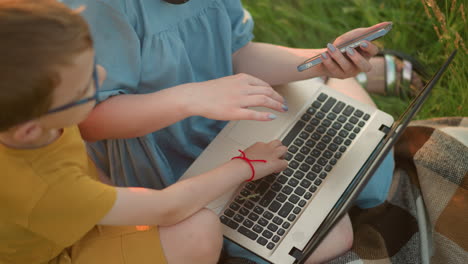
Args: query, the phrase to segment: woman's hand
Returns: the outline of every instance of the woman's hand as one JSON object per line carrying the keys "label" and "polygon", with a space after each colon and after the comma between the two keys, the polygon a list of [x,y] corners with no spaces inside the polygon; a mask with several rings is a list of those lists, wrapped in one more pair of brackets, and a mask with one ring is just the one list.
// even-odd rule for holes
{"label": "woman's hand", "polygon": [[287,147],[282,144],[280,140],[274,140],[268,143],[258,142],[244,150],[246,157],[251,160],[266,160],[266,163],[262,162],[251,162],[255,169],[255,176],[254,180],[259,179],[276,172],[280,172],[288,167],[288,162],[283,158],[287,151]]}
{"label": "woman's hand", "polygon": [[250,75],[241,73],[235,75],[198,83],[192,83],[184,85],[183,96],[187,110],[192,115],[197,115],[212,119],[223,120],[250,120],[267,121],[277,118],[273,113],[258,111],[247,108],[262,106],[280,112],[284,112],[288,110],[283,97],[279,94],[267,83]]}
{"label": "woman's hand", "polygon": [[321,56],[323,63],[321,64],[323,75],[335,78],[343,79],[356,76],[360,72],[366,72],[370,71],[372,67],[369,61],[370,58],[376,55],[378,51],[378,47],[368,41],[363,41],[359,47],[360,48],[353,48],[347,49],[346,53],[342,54],[336,47],[341,44],[360,36],[361,35],[366,32],[389,23],[391,22],[383,22],[367,28],[360,28],[352,30],[338,37],[334,42],[327,45],[327,49],[323,52]]}

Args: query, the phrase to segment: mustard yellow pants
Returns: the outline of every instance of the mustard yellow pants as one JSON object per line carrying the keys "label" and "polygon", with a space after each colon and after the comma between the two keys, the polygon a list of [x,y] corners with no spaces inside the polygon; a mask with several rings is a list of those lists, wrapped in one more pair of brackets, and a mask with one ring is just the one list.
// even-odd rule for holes
{"label": "mustard yellow pants", "polygon": [[96,226],[90,231],[78,242],[70,248],[71,258],[73,264],[102,264],[106,263],[113,264],[167,264],[161,245],[158,228],[155,226]]}

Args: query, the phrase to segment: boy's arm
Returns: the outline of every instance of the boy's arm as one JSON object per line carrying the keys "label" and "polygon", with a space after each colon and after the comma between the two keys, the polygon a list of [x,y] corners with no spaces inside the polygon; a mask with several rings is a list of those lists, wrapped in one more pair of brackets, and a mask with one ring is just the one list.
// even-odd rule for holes
{"label": "boy's arm", "polygon": [[117,198],[113,207],[107,215],[101,220],[99,224],[106,225],[157,225],[166,226],[173,225],[185,219],[201,209],[210,202],[223,194],[230,189],[248,179],[251,172],[249,166],[244,162],[240,160],[233,160],[209,172],[178,182],[163,190],[157,190],[142,188],[117,188]]}
{"label": "boy's arm", "polygon": [[[250,178],[252,170],[245,160],[234,159],[206,173],[176,183],[163,190],[156,190],[141,188],[117,188],[117,198],[113,207],[99,223],[105,225],[159,225],[166,226],[176,224],[192,215],[223,194]],[[253,162],[252,164],[255,168],[255,180],[272,173],[281,171],[287,167],[287,162],[282,158],[288,149],[278,140],[267,143],[257,143],[245,150],[246,157],[253,160],[263,159],[268,162]]]}

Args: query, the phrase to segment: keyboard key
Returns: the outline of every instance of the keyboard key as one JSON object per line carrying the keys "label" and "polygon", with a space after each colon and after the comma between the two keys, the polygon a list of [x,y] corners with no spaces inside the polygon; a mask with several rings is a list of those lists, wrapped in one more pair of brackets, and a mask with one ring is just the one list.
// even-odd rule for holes
{"label": "keyboard key", "polygon": [[293,194],[293,195],[290,196],[288,200],[290,202],[294,204],[296,204],[300,199],[298,196]]}
{"label": "keyboard key", "polygon": [[328,95],[324,94],[325,93],[320,93],[320,94],[317,99],[318,101],[323,102],[328,98]]}
{"label": "keyboard key", "polygon": [[296,194],[300,196],[301,196],[305,193],[305,189],[301,187],[297,187],[294,192]]}
{"label": "keyboard key", "polygon": [[302,187],[307,188],[311,185],[311,182],[309,180],[305,179],[303,179],[300,184]]}
{"label": "keyboard key", "polygon": [[301,132],[299,135],[299,137],[305,140],[309,138],[309,133],[305,132]]}
{"label": "keyboard key", "polygon": [[283,174],[287,176],[291,176],[294,171],[292,169],[288,168],[286,168],[283,172]]}
{"label": "keyboard key", "polygon": [[338,152],[337,153],[336,152],[334,156],[337,160],[338,159],[342,156],[342,153]]}
{"label": "keyboard key", "polygon": [[311,135],[311,137],[312,139],[318,141],[321,137],[321,135],[319,133],[315,132]]}
{"label": "keyboard key", "polygon": [[291,214],[290,216],[289,214],[288,221],[292,221],[291,222],[295,220],[296,216],[297,215]]}
{"label": "keyboard key", "polygon": [[309,123],[314,126],[318,126],[320,122],[321,121],[315,118],[313,118]]}
{"label": "keyboard key", "polygon": [[293,210],[294,215],[295,214],[299,214],[301,212],[301,208],[297,207],[296,206]]}
{"label": "keyboard key", "polygon": [[235,213],[233,213],[235,212],[229,209],[228,209],[224,211],[224,214],[229,217],[233,217]]}
{"label": "keyboard key", "polygon": [[284,222],[282,226],[284,229],[288,229],[290,225],[290,223],[286,222]]}
{"label": "keyboard key", "polygon": [[317,186],[312,185],[309,190],[309,191],[313,193],[314,192],[317,190]]}
{"label": "keyboard key", "polygon": [[257,234],[252,231],[251,231],[243,226],[242,226],[238,229],[239,233],[240,233],[244,235],[252,240],[256,240],[258,236]]}
{"label": "keyboard key", "polygon": [[309,172],[306,177],[308,179],[311,181],[313,181],[317,178],[317,174],[313,173],[314,172]]}
{"label": "keyboard key", "polygon": [[358,122],[358,118],[357,118],[353,116],[349,119],[349,121],[350,123],[355,124]]}
{"label": "keyboard key", "polygon": [[322,183],[322,180],[320,179],[316,179],[314,182],[315,185],[318,186]]}
{"label": "keyboard key", "polygon": [[278,228],[277,234],[282,236],[283,234],[284,236],[285,230],[280,228],[279,230]]}
{"label": "keyboard key", "polygon": [[276,235],[272,238],[273,243],[274,242],[278,242],[280,239],[280,237]]}
{"label": "keyboard key", "polygon": [[328,135],[324,135],[326,136],[323,136],[321,141],[327,144],[332,140],[332,137]]}
{"label": "keyboard key", "polygon": [[300,170],[304,172],[308,172],[310,170],[310,166],[306,164],[302,164],[300,167]]}
{"label": "keyboard key", "polygon": [[339,116],[337,120],[339,121],[337,122],[344,123],[348,120],[347,119],[345,116],[341,115],[342,116]]}
{"label": "keyboard key", "polygon": [[301,153],[305,155],[309,154],[309,153],[311,149],[309,147],[305,146],[303,146],[300,150]]}
{"label": "keyboard key", "polygon": [[327,165],[326,167],[325,165],[325,171],[330,172],[332,170],[332,166],[331,165]]}
{"label": "keyboard key", "polygon": [[320,172],[319,178],[324,179],[326,178],[327,174],[326,172],[322,172],[321,174]]}
{"label": "keyboard key", "polygon": [[299,153],[295,155],[294,159],[299,162],[301,162],[305,159],[305,155],[304,155],[300,153]]}
{"label": "keyboard key", "polygon": [[[296,169],[299,165],[299,163],[293,160],[289,162],[289,167],[294,168],[292,169]],[[289,174],[288,176],[290,176]]]}
{"label": "keyboard key", "polygon": [[270,231],[275,232],[276,232],[276,231],[278,228],[278,226],[273,223],[270,223],[267,227]]}
{"label": "keyboard key", "polygon": [[293,187],[297,186],[299,183],[299,181],[294,178],[292,178],[288,181],[288,185],[289,185]]}
{"label": "keyboard key", "polygon": [[309,107],[307,110],[307,113],[313,116],[315,114],[316,110],[313,108]]}
{"label": "keyboard key", "polygon": [[260,215],[264,212],[264,209],[262,207],[258,206],[257,205],[254,209],[254,212]]}
{"label": "keyboard key", "polygon": [[229,207],[233,210],[236,211],[240,208],[240,205],[236,203],[231,203]]}
{"label": "keyboard key", "polygon": [[358,133],[360,132],[360,128],[359,127],[355,127],[353,130],[353,132],[357,134]]}
{"label": "keyboard key", "polygon": [[311,140],[307,140],[306,142],[306,146],[311,147],[311,148],[315,146],[314,145],[317,143],[315,141],[310,139]]}
{"label": "keyboard key", "polygon": [[288,178],[283,175],[280,175],[277,180],[278,182],[283,184],[286,183]]}
{"label": "keyboard key", "polygon": [[302,115],[301,120],[308,122],[306,121],[308,121],[313,117],[307,113],[306,113]]}
{"label": "keyboard key", "polygon": [[257,243],[258,243],[263,246],[265,246],[267,243],[268,242],[267,239],[263,238],[264,237],[260,237],[257,239]]}
{"label": "keyboard key", "polygon": [[348,139],[347,140],[346,139],[344,143],[347,147],[348,146],[350,145],[352,141]]}
{"label": "keyboard key", "polygon": [[312,193],[308,192],[304,195],[304,198],[308,200],[312,197]]}
{"label": "keyboard key", "polygon": [[326,112],[330,111],[330,110],[336,102],[337,100],[334,98],[331,97],[329,98],[328,99],[323,106],[322,105],[321,111]]}
{"label": "keyboard key", "polygon": [[305,126],[304,130],[310,133],[314,131],[315,127],[311,125],[306,125],[308,126]]}
{"label": "keyboard key", "polygon": [[287,197],[285,194],[281,193],[280,193],[276,196],[276,200],[280,201],[278,202],[282,202],[286,201]]}
{"label": "keyboard key", "polygon": [[329,127],[332,123],[330,120],[326,119],[322,121],[321,125],[327,127]]}
{"label": "keyboard key", "polygon": [[358,124],[359,127],[363,127],[365,124],[366,123],[362,121],[361,120]]}
{"label": "keyboard key", "polygon": [[298,179],[302,179],[305,175],[305,173],[301,171],[297,171],[294,173],[294,177]]}
{"label": "keyboard key", "polygon": [[315,158],[309,156],[309,157],[306,158],[305,161],[307,164],[312,165],[314,164],[315,160]]}
{"label": "keyboard key", "polygon": [[[350,139],[354,139],[356,136],[357,135],[353,133],[352,132],[349,136]],[[346,142],[345,143],[346,145]]]}
{"label": "keyboard key", "polygon": [[248,216],[249,219],[253,221],[257,221],[259,217],[258,215],[252,212],[252,214],[251,212]]}
{"label": "keyboard key", "polygon": [[317,162],[319,165],[324,166],[328,163],[328,160],[322,157],[318,159]]}
{"label": "keyboard key", "polygon": [[239,211],[240,214],[244,216],[247,216],[249,212],[249,210],[245,208],[241,208]]}
{"label": "keyboard key", "polygon": [[353,113],[354,109],[354,107],[348,105],[343,112],[343,113],[345,116],[349,116]]}
{"label": "keyboard key", "polygon": [[338,145],[334,144],[336,143],[331,143],[328,147],[328,149],[334,152],[338,149]]}
{"label": "keyboard key", "polygon": [[321,107],[321,103],[317,101],[315,101],[312,103],[312,107],[313,107],[317,109]]}
{"label": "keyboard key", "polygon": [[260,225],[256,225],[252,228],[253,230],[253,231],[259,234],[263,231],[263,227],[260,226]]}
{"label": "keyboard key", "polygon": [[360,110],[356,110],[354,113],[355,116],[359,117],[363,116],[364,113]]}
{"label": "keyboard key", "polygon": [[293,145],[292,145],[288,148],[288,152],[292,153],[296,153],[299,149],[297,146]]}
{"label": "keyboard key", "polygon": [[[262,234],[262,236],[263,236],[269,239],[273,236],[273,233],[268,230],[264,230]],[[279,242],[279,238],[278,236],[278,240]]]}
{"label": "keyboard key", "polygon": [[267,246],[268,249],[272,250],[273,249],[275,245],[271,242],[269,242]]}
{"label": "keyboard key", "polygon": [[235,230],[239,227],[239,224],[235,222],[232,220],[225,218],[223,220],[222,216],[223,217],[222,215],[220,218],[221,219],[220,221],[227,226]]}
{"label": "keyboard key", "polygon": [[325,113],[324,113],[320,111],[317,113],[316,113],[315,117],[320,120],[321,120],[325,117]]}
{"label": "keyboard key", "polygon": [[332,157],[333,155],[333,153],[331,151],[327,150],[323,153],[323,156],[328,159]]}
{"label": "keyboard key", "polygon": [[343,125],[337,122],[335,122],[334,124],[333,122],[332,128],[337,129],[335,130],[340,130],[342,126]]}
{"label": "keyboard key", "polygon": [[286,185],[286,186],[283,187],[282,192],[288,195],[292,193],[293,189],[294,188],[290,188],[292,187]]}
{"label": "keyboard key", "polygon": [[330,160],[330,164],[335,165],[337,163],[337,159],[334,158]]}
{"label": "keyboard key", "polygon": [[345,130],[341,130],[339,133],[339,137],[340,136],[344,138],[346,138],[349,133],[349,132]]}
{"label": "keyboard key", "polygon": [[363,118],[363,119],[367,121],[370,117],[370,115],[369,114],[365,114]]}
{"label": "keyboard key", "polygon": [[273,216],[273,214],[271,213],[272,212],[266,211],[265,212],[263,215],[266,219],[271,220]]}
{"label": "keyboard key", "polygon": [[249,228],[251,228],[252,227],[254,223],[248,219],[246,219],[243,223],[243,225]]}
{"label": "keyboard key", "polygon": [[304,207],[306,205],[306,201],[305,200],[301,200],[298,204],[300,207]]}
{"label": "keyboard key", "polygon": [[345,105],[346,104],[342,102],[340,100],[331,111],[337,114],[339,114],[343,109]]}
{"label": "keyboard key", "polygon": [[343,127],[347,130],[350,131],[352,130],[354,126],[352,124],[348,123]]}
{"label": "keyboard key", "polygon": [[347,148],[345,146],[341,146],[339,149],[340,152],[344,153],[345,152]]}
{"label": "keyboard key", "polygon": [[290,161],[288,160],[292,160],[290,159],[294,156],[290,153],[288,151],[285,155],[285,160]]}
{"label": "keyboard key", "polygon": [[286,137],[282,140],[282,142],[285,146],[289,146],[289,145],[299,133],[305,125],[307,123],[300,121],[298,121],[290,131]]}
{"label": "keyboard key", "polygon": [[284,222],[283,221],[280,217],[276,216],[275,216],[272,222],[278,225],[280,225]]}
{"label": "keyboard key", "polygon": [[275,201],[274,200],[268,208],[271,212],[275,212],[278,211],[281,206],[281,204],[279,202]]}
{"label": "keyboard key", "polygon": [[237,222],[239,223],[243,223],[242,222],[244,219],[245,218],[241,215],[240,214],[236,214],[233,219]]}
{"label": "keyboard key", "polygon": [[336,119],[337,117],[338,116],[334,113],[330,113],[327,115],[327,119],[328,119],[332,121]]}

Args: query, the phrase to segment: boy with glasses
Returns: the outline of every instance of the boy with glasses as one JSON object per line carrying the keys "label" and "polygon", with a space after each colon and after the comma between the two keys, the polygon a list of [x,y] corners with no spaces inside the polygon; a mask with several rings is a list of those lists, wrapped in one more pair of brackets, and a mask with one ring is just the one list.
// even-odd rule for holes
{"label": "boy with glasses", "polygon": [[0,116],[0,263],[139,263],[216,263],[221,250],[222,238],[219,220],[216,215],[202,207],[226,191],[255,175],[255,179],[280,171],[288,165],[282,157],[287,149],[280,142],[258,143],[245,150],[245,155],[251,159],[265,159],[265,163],[236,158],[213,170],[160,191],[142,188],[120,188],[101,183],[107,179],[96,168],[87,155],[77,124],[84,120],[96,104],[96,91],[105,78],[105,69],[95,63],[92,41],[86,22],[75,12],[54,0],[2,0],[0,4]]}

